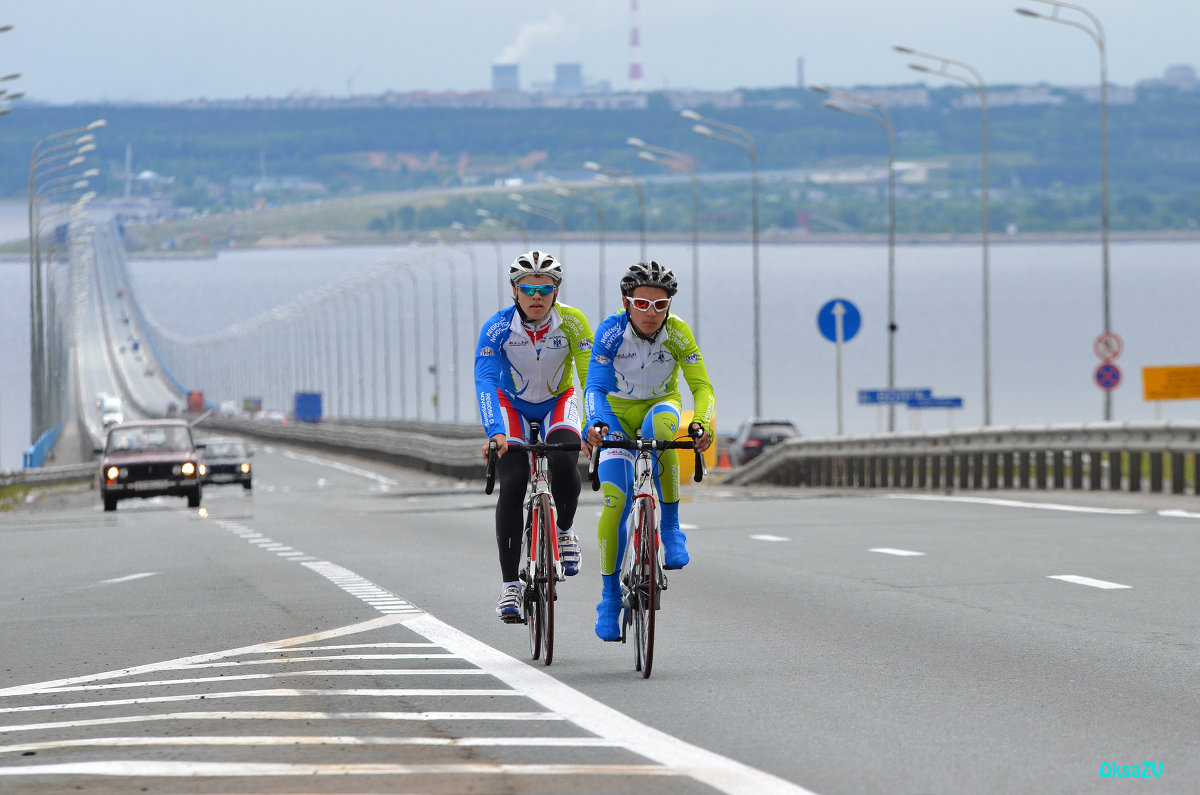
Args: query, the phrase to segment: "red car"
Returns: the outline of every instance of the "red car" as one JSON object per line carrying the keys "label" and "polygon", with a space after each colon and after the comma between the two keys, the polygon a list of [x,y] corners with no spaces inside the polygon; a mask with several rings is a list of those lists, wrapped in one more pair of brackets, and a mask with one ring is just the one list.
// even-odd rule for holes
{"label": "red car", "polygon": [[189,507],[199,507],[202,494],[201,473],[197,450],[188,424],[181,420],[148,420],[114,425],[108,431],[99,474],[100,490],[105,511],[115,511],[119,500],[160,496],[185,496]]}

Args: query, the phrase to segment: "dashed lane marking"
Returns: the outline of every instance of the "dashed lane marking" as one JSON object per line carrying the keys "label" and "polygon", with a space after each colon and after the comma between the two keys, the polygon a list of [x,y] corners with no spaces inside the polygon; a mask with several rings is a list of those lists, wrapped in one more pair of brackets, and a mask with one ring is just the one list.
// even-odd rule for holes
{"label": "dashed lane marking", "polygon": [[1144,510],[1136,509],[1108,508],[1022,501],[994,498],[934,495],[896,494],[887,494],[886,498],[893,499],[956,502],[992,505],[1002,507],[1011,507],[1058,511],[1118,515],[1128,515],[1145,514]]}
{"label": "dashed lane marking", "polygon": [[782,542],[789,541],[789,538],[767,534],[755,534],[750,536],[750,539],[754,540],[770,542]]}
{"label": "dashed lane marking", "polygon": [[872,548],[867,551],[896,556],[925,556],[927,553],[916,551],[893,548]]}
{"label": "dashed lane marking", "polygon": [[127,582],[149,577],[156,576],[157,572],[145,572],[104,580],[99,584],[115,584]]}
{"label": "dashed lane marking", "polygon": [[1130,589],[1132,586],[1076,575],[1050,575],[1048,578],[1075,584],[1083,585],[1101,589]]}

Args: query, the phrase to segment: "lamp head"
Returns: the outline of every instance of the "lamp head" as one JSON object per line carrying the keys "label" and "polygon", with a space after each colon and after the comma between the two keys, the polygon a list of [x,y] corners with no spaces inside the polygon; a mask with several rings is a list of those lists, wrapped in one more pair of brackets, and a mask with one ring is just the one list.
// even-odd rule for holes
{"label": "lamp head", "polygon": [[900,45],[894,45],[893,50],[898,53],[907,54],[912,54],[916,51],[908,47]]}
{"label": "lamp head", "polygon": [[94,121],[87,125],[85,129],[90,131],[91,130],[102,128],[106,125],[106,119],[99,119]]}
{"label": "lamp head", "polygon": [[659,159],[655,153],[648,151],[644,150],[638,153],[638,157],[642,159],[646,160],[650,162],[659,162]]}
{"label": "lamp head", "polygon": [[594,161],[587,161],[582,165],[585,169],[598,172],[602,170],[600,164]]}
{"label": "lamp head", "polygon": [[482,218],[491,218],[491,213],[487,210],[483,208],[478,208],[474,211],[476,215]]}
{"label": "lamp head", "polygon": [[689,109],[685,109],[680,112],[680,115],[684,118],[693,121],[699,121],[703,118],[698,113],[693,110]]}
{"label": "lamp head", "polygon": [[695,124],[692,129],[696,133],[708,137],[714,137],[714,131],[706,125],[700,124]]}
{"label": "lamp head", "polygon": [[646,142],[642,139],[635,137],[629,137],[626,139],[626,143],[631,146],[638,148],[646,148]]}
{"label": "lamp head", "polygon": [[1021,8],[1015,8],[1015,12],[1020,15],[1035,18],[1041,18],[1043,15],[1035,11],[1029,9]]}

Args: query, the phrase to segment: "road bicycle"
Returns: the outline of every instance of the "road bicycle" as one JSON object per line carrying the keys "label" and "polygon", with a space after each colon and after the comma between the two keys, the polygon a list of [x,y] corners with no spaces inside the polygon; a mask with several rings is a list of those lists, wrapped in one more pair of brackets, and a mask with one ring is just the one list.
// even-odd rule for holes
{"label": "road bicycle", "polygon": [[[530,422],[530,443],[510,446],[510,454],[520,451],[529,455],[530,475],[524,507],[525,515],[520,574],[521,588],[521,622],[528,626],[532,660],[542,658],[548,667],[552,662],[554,639],[554,603],[556,599],[556,584],[565,578],[558,542],[556,509],[550,487],[551,462],[548,453],[557,451],[578,452],[581,448],[580,440],[552,443],[539,441],[540,423]],[[490,496],[494,487],[498,445],[493,441],[489,446],[485,491]]]}
{"label": "road bicycle", "polygon": [[[688,440],[660,440],[643,438],[639,431],[636,439],[605,439],[593,449],[589,470],[593,492],[600,489],[598,469],[600,449],[605,448],[627,449],[637,453],[634,463],[633,499],[627,523],[627,542],[623,560],[620,565],[623,603],[620,641],[626,643],[629,627],[633,627],[635,642],[635,670],[642,673],[643,678],[650,678],[653,662],[656,613],[661,607],[661,592],[668,589],[663,567],[660,533],[660,513],[653,482],[659,471],[657,453],[667,449],[693,449],[701,431],[696,430]],[[694,481],[701,482],[705,472],[703,454],[696,452]]]}

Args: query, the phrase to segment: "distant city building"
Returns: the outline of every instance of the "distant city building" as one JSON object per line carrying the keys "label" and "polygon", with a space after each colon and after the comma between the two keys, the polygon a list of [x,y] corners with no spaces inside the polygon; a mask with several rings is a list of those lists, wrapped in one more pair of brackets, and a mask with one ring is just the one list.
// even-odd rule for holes
{"label": "distant city building", "polygon": [[512,93],[519,92],[518,64],[493,64],[492,69],[492,93]]}
{"label": "distant city building", "polygon": [[1200,91],[1200,81],[1197,77],[1196,69],[1189,65],[1173,65],[1166,69],[1162,78],[1153,78],[1139,81],[1136,87],[1139,90],[1149,90],[1153,91],[1170,90],[1188,92]]}
{"label": "distant city building", "polygon": [[564,63],[555,65],[554,93],[561,95],[572,96],[582,93],[583,89],[582,66],[578,63]]}

